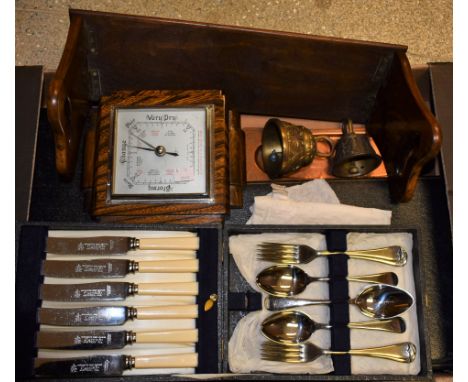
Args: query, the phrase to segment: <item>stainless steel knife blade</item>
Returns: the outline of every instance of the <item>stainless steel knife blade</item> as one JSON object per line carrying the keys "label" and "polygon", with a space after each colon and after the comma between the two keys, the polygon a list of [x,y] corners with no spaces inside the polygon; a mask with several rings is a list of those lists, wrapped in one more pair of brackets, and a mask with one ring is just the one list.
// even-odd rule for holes
{"label": "stainless steel knife blade", "polygon": [[147,331],[140,331],[136,332],[132,331],[91,330],[61,331],[46,329],[42,329],[37,333],[36,340],[36,347],[40,349],[82,350],[119,349],[131,344],[136,343],[194,343],[198,342],[198,329],[182,329]]}
{"label": "stainless steel knife blade", "polygon": [[47,244],[47,252],[56,254],[75,255],[112,255],[125,254],[129,251],[138,249],[145,250],[189,250],[193,251],[199,249],[199,236],[193,236],[154,237],[150,238],[139,238],[112,236],[100,236],[98,237],[82,237],[78,238],[72,237],[48,237]]}
{"label": "stainless steel knife blade", "polygon": [[127,321],[127,319],[135,317],[134,308],[130,308],[125,306],[102,306],[98,307],[72,308],[39,308],[38,313],[38,320],[40,324],[56,325],[61,326],[80,326],[121,325]]}
{"label": "stainless steel knife blade", "polygon": [[137,284],[125,282],[112,282],[99,282],[75,284],[43,284],[40,288],[40,299],[48,301],[83,302],[96,301],[117,301],[124,300],[126,297],[135,295],[172,296],[183,296],[188,295],[193,296],[198,295],[198,282],[147,283]]}
{"label": "stainless steel knife blade", "polygon": [[51,253],[60,254],[94,255],[109,255],[124,254],[132,248],[131,238],[127,237],[100,236],[100,237],[67,238],[57,237],[48,237],[47,242],[47,252]]}
{"label": "stainless steel knife blade", "polygon": [[75,302],[100,301],[120,301],[133,294],[133,284],[126,282],[97,282],[93,283],[73,284],[43,284],[40,288],[40,296],[41,300]]}
{"label": "stainless steel knife blade", "polygon": [[84,331],[76,331],[72,332],[64,331],[44,331],[42,330],[37,333],[36,348],[51,349],[76,350],[118,349],[120,349],[131,342],[132,332],[124,331],[104,331],[100,330]]}
{"label": "stainless steel knife blade", "polygon": [[49,277],[72,278],[120,278],[125,277],[128,273],[133,271],[132,265],[133,261],[117,259],[96,259],[94,260],[62,261],[63,260],[45,260],[43,263],[42,274]]}
{"label": "stainless steel knife blade", "polygon": [[185,318],[198,318],[198,304],[188,304],[190,305],[152,306],[135,307],[121,306],[105,306],[78,308],[46,308],[42,307],[38,309],[38,322],[42,324],[64,326],[102,326],[121,325],[129,319],[162,319]]}
{"label": "stainless steel knife blade", "polygon": [[134,356],[126,355],[105,355],[77,358],[64,358],[60,359],[54,358],[39,358],[35,359],[35,375],[67,377],[95,377],[120,376],[124,370],[135,368],[139,369],[150,368],[181,368],[188,367],[193,368],[198,366],[198,353],[190,353],[164,354],[150,355],[138,355]]}
{"label": "stainless steel knife blade", "polygon": [[129,357],[125,355],[100,355],[98,356],[94,356],[70,359],[43,359],[39,358],[35,360],[35,375],[69,377],[100,377],[121,376],[124,370],[129,368]]}

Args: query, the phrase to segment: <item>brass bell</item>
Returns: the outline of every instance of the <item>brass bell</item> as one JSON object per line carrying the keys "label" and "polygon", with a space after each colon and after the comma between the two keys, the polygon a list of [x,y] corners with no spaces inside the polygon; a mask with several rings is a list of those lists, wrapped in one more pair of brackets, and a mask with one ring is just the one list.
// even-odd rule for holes
{"label": "brass bell", "polygon": [[[314,136],[310,130],[302,126],[295,125],[275,118],[268,120],[264,127],[262,134],[262,144],[261,148],[262,168],[272,180],[294,172],[311,163],[315,156],[324,157],[330,157],[333,152],[334,144],[332,140],[324,136]],[[317,147],[317,141],[324,141],[329,145],[330,151],[326,153],[318,152]]]}
{"label": "brass bell", "polygon": [[377,168],[381,164],[382,160],[380,156],[375,151],[371,145],[368,136],[364,134],[355,134],[352,121],[348,119],[343,121],[342,128],[343,134],[335,146],[335,153],[332,166],[332,174],[337,177],[357,177],[365,175]]}

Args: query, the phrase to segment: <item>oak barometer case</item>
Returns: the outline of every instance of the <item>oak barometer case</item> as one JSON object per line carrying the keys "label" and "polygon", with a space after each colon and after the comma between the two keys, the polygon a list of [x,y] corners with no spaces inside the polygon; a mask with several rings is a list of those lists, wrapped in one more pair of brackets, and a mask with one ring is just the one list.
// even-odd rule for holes
{"label": "oak barometer case", "polygon": [[147,90],[143,91],[118,91],[109,96],[102,97],[98,133],[97,157],[95,163],[93,216],[112,218],[112,220],[136,220],[142,216],[144,221],[160,221],[163,215],[208,215],[208,219],[218,219],[213,215],[222,215],[226,212],[228,196],[227,181],[227,132],[224,105],[224,96],[217,90],[193,90],[188,91],[166,90]]}

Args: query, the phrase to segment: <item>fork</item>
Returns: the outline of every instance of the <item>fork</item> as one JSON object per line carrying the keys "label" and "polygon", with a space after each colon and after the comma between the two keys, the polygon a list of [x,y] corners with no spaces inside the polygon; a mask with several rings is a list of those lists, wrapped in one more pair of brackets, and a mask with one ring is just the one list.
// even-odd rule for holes
{"label": "fork", "polygon": [[281,344],[270,341],[262,343],[261,348],[261,360],[292,363],[300,363],[311,362],[323,355],[346,355],[363,356],[381,358],[404,363],[410,363],[414,361],[416,357],[416,346],[410,342],[405,342],[397,344],[379,347],[357,349],[353,349],[348,351],[335,351],[322,349],[309,342],[300,344]]}
{"label": "fork", "polygon": [[407,261],[407,253],[401,246],[392,246],[381,248],[364,250],[348,251],[319,251],[307,245],[274,243],[264,242],[257,245],[257,260],[286,264],[303,264],[308,263],[320,256],[325,256],[343,254],[351,258],[373,261],[396,266],[404,266]]}

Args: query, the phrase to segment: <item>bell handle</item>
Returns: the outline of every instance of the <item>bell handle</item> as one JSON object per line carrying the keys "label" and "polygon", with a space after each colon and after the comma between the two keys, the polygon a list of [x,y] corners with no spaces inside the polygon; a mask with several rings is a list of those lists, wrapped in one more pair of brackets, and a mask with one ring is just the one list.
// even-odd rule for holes
{"label": "bell handle", "polygon": [[329,151],[324,153],[320,152],[317,147],[316,155],[317,157],[321,157],[328,158],[332,156],[334,152],[335,146],[335,144],[333,140],[326,136],[314,136],[314,139],[318,142],[322,141],[326,143],[329,147],[330,149]]}

